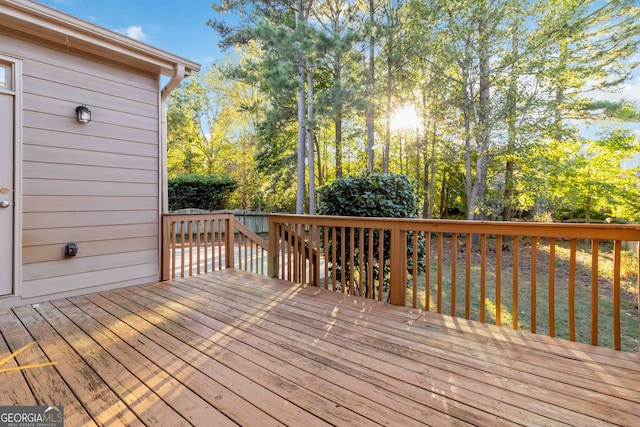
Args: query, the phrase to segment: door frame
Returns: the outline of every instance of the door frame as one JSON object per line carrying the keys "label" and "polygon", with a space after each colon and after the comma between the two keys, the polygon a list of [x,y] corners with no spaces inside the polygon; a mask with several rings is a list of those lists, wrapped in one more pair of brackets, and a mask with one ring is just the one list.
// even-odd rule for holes
{"label": "door frame", "polygon": [[13,234],[13,292],[4,297],[15,297],[22,294],[22,192],[22,161],[23,155],[22,151],[23,131],[23,100],[22,91],[23,87],[22,72],[22,60],[4,53],[0,50],[0,61],[12,64],[12,82],[13,86],[12,90],[8,90],[0,89],[3,92],[14,96],[14,145],[13,156],[14,170],[13,177],[14,181],[13,185],[14,191]]}

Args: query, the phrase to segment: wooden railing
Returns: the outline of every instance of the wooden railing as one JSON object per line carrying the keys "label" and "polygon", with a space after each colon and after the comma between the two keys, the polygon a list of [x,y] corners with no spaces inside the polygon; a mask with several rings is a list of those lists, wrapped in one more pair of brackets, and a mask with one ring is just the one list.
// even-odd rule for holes
{"label": "wooden railing", "polygon": [[455,221],[280,215],[271,215],[269,221],[269,275],[293,282],[318,286],[340,292],[438,312],[500,325],[507,321],[515,329],[521,328],[540,333],[622,349],[622,335],[630,340],[624,348],[636,348],[640,319],[637,308],[638,282],[640,275],[637,250],[631,253],[621,251],[623,242],[640,242],[640,225],[588,224],[565,224]]}
{"label": "wooden railing", "polygon": [[163,217],[162,279],[166,280],[214,271],[226,268],[236,268],[261,274],[266,274],[267,252],[267,242],[235,219],[233,213],[209,213],[205,214],[168,214]]}

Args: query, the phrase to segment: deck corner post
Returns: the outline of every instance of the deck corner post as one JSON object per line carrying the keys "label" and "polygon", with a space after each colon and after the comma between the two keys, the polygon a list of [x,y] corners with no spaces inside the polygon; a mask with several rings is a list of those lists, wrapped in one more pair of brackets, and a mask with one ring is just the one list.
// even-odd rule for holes
{"label": "deck corner post", "polygon": [[170,279],[169,272],[170,268],[169,264],[170,250],[169,236],[170,230],[170,223],[169,219],[166,215],[162,215],[162,245],[160,250],[161,252],[161,280],[166,281]]}
{"label": "deck corner post", "polygon": [[403,286],[401,282],[402,275],[401,272],[403,267],[402,263],[404,258],[403,255],[403,250],[406,255],[406,248],[403,248],[402,239],[402,234],[398,222],[395,221],[391,229],[390,244],[390,274],[389,297],[390,304],[395,305],[403,305]]}
{"label": "deck corner post", "polygon": [[234,215],[230,214],[225,220],[225,268],[232,269],[234,268],[234,263],[235,238]]}
{"label": "deck corner post", "polygon": [[268,257],[268,277],[276,278],[278,273],[278,266],[279,262],[278,257],[279,252],[278,249],[278,240],[276,223],[273,215],[268,215],[268,251],[267,255]]}

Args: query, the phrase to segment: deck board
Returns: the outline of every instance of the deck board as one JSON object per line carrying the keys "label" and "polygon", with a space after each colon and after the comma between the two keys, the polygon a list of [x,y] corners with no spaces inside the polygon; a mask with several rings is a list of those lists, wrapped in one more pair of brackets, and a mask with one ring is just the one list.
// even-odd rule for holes
{"label": "deck board", "polygon": [[581,344],[348,296],[312,287],[302,287],[236,270],[225,270],[213,273],[0,311],[0,359],[31,341],[38,342],[2,367],[56,361],[55,366],[0,373],[0,405],[64,405],[67,425],[265,425],[319,426],[324,425],[492,425],[640,425],[640,356]]}
{"label": "deck board", "polygon": [[[421,336],[421,342],[415,340],[415,331],[408,333],[397,328],[385,327],[394,323],[385,318],[385,324],[370,322],[359,330],[353,327],[348,335],[343,329],[338,335],[366,346],[371,346],[378,350],[383,350],[380,354],[391,353],[447,371],[463,378],[473,379],[516,392],[521,388],[523,394],[531,398],[539,397],[542,402],[552,403],[556,406],[564,406],[569,409],[588,401],[585,411],[592,416],[604,416],[610,420],[623,423],[630,421],[640,422],[637,411],[633,412],[626,399],[638,402],[640,382],[633,379],[634,372],[613,367],[607,368],[617,373],[618,377],[608,376],[609,385],[617,383],[616,389],[622,398],[602,395],[603,371],[595,369],[596,365],[588,362],[585,369],[579,370],[578,361],[535,351],[530,355],[516,348],[502,344],[495,354],[486,353],[486,345],[466,341],[456,346],[444,333],[441,340],[434,340],[435,332],[431,330]],[[247,292],[231,295],[234,288],[228,283],[224,290],[224,300],[234,301],[234,307],[242,303]],[[315,320],[303,316],[306,310],[320,309],[322,305],[315,300],[305,306],[301,317],[292,318],[294,322],[307,325]],[[582,375],[592,379],[591,390],[587,389],[581,377],[575,378],[564,370],[580,371]],[[350,315],[345,323],[334,315],[332,323],[333,328],[349,328],[348,320],[354,318]],[[526,362],[516,370],[511,366],[513,359]],[[288,306],[284,313],[289,319],[296,308]],[[467,368],[484,368],[485,374],[479,375]],[[574,414],[568,413],[568,421],[576,421]],[[201,288],[204,293],[209,289],[205,283]],[[372,338],[364,340],[359,334]],[[201,281],[192,279],[191,284]],[[530,363],[534,363],[534,368],[529,367]],[[275,308],[271,313],[281,309]]]}

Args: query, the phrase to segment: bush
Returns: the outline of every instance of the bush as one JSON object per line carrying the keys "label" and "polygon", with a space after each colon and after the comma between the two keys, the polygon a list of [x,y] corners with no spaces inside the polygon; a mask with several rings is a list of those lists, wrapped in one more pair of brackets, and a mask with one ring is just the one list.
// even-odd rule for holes
{"label": "bush", "polygon": [[[320,200],[318,212],[325,215],[369,217],[408,218],[416,218],[418,213],[417,200],[413,186],[405,175],[385,174],[369,174],[360,176],[339,179],[319,189]],[[345,280],[350,278],[352,270],[368,276],[365,272],[372,268],[374,280],[383,283],[385,290],[388,290],[389,281],[390,231],[384,231],[384,264],[382,270],[382,281],[380,281],[379,250],[379,230],[373,230],[373,253],[374,265],[368,265],[369,253],[369,230],[365,230],[363,238],[366,247],[360,248],[360,229],[354,229],[355,254],[351,255],[350,244],[345,247],[345,263],[341,259],[342,253],[341,242],[342,226],[336,230],[336,240],[332,241],[333,230],[323,228],[320,233],[329,233],[329,261],[332,265],[332,273],[339,281],[344,273]],[[407,232],[407,272],[413,274],[413,246],[414,232]],[[422,236],[418,241],[419,272],[423,270],[426,247],[425,240]],[[350,242],[351,229],[344,229],[345,242]],[[334,244],[336,248],[336,263],[332,258]],[[359,265],[360,251],[362,251],[363,266]],[[334,269],[333,265],[343,266],[344,270]],[[367,289],[370,284],[364,283]]]}
{"label": "bush", "polygon": [[331,184],[324,186],[319,189],[320,200],[318,212],[325,215],[333,215],[369,217],[416,218],[418,213],[417,200],[413,186],[405,175],[387,174],[368,174],[355,177],[349,177],[335,180]]}
{"label": "bush", "polygon": [[168,179],[168,188],[169,210],[173,211],[181,209],[192,208],[201,209],[212,211],[226,209],[231,196],[237,187],[237,183],[230,178],[211,175],[187,174]]}

